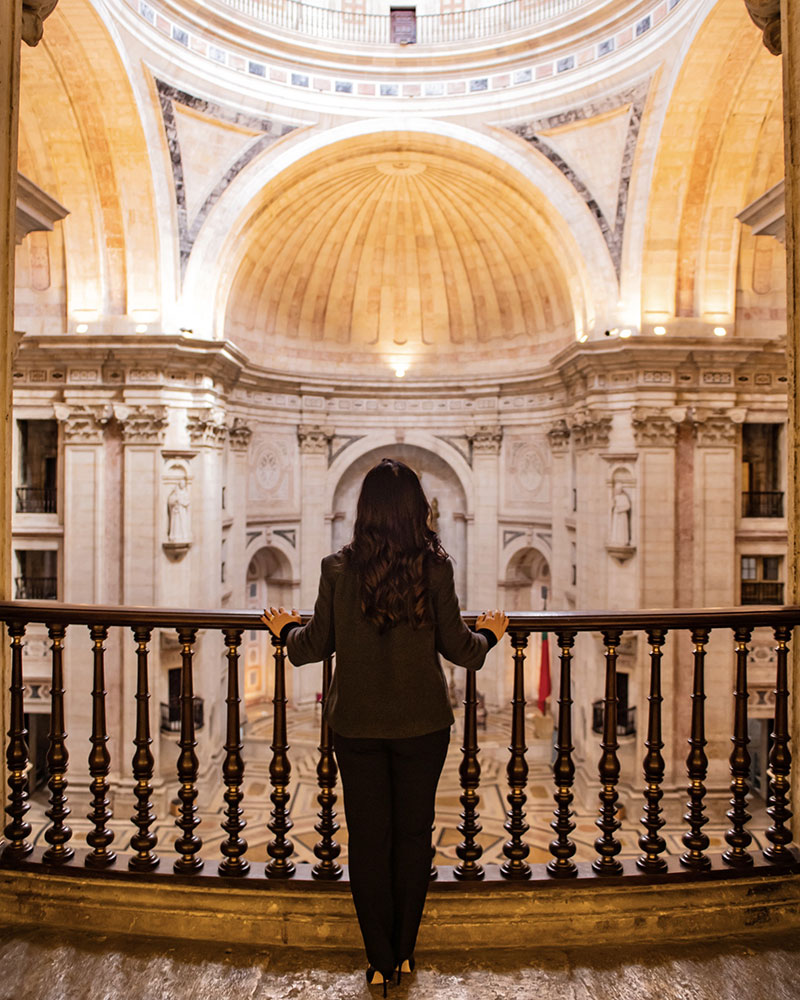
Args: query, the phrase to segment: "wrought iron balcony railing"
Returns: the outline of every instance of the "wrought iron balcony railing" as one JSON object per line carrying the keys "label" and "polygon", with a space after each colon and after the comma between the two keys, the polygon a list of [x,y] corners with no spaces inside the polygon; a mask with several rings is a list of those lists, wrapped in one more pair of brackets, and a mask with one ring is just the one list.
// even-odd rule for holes
{"label": "wrought iron balcony railing", "polygon": [[16,512],[21,513],[57,513],[57,489],[53,487],[42,487],[20,486],[15,489],[16,497]]}
{"label": "wrought iron balcony railing", "polygon": [[783,491],[751,491],[742,493],[742,517],[747,518],[783,518]]}
{"label": "wrought iron balcony railing", "polygon": [[48,576],[17,576],[15,580],[15,592],[17,600],[57,600],[57,578]]}
{"label": "wrought iron balcony railing", "polygon": [[743,605],[778,605],[783,603],[784,583],[777,581],[763,581],[741,580],[741,600]]}
{"label": "wrought iron balcony railing", "polygon": [[[617,727],[617,734],[621,736],[630,736],[636,734],[636,706],[620,706],[618,710]],[[592,731],[597,734],[603,734],[604,718],[604,701],[600,699],[592,703],[592,714],[593,720]]]}
{"label": "wrought iron balcony railing", "polygon": [[[464,882],[568,880],[601,881],[607,876],[649,882],[719,879],[749,871],[777,875],[800,872],[800,854],[792,844],[788,795],[790,786],[788,660],[793,627],[800,624],[800,608],[750,608],[695,611],[549,612],[511,615],[509,635],[514,657],[505,859],[500,867],[483,866],[478,813],[481,769],[478,757],[476,672],[467,670],[465,683],[460,842],[452,875]],[[338,880],[346,873],[338,860],[335,813],[337,772],[329,727],[322,717],[317,772],[320,806],[315,866],[294,865],[289,810],[291,771],[288,749],[284,651],[275,641],[271,781],[268,859],[249,858],[245,830],[238,668],[243,631],[264,628],[257,613],[98,607],[8,602],[0,604],[11,645],[10,725],[7,748],[9,794],[2,865],[75,874],[87,867],[110,876],[144,879],[166,859],[153,830],[154,758],[151,752],[148,653],[155,629],[176,629],[181,655],[180,734],[175,783],[179,802],[173,872],[192,877],[204,867],[203,843],[196,833],[199,763],[197,755],[193,660],[198,630],[219,634],[227,656],[226,735],[220,781],[225,788],[224,834],[215,871],[227,880],[282,879],[289,883]],[[543,630],[555,634],[558,651],[555,761],[553,767],[554,832],[548,864],[528,864],[526,809],[528,770],[525,736],[525,661],[529,635]],[[597,667],[603,674],[596,857],[591,866],[574,863],[572,806],[575,763],[572,739],[573,651],[578,632],[600,633],[605,651]],[[617,807],[620,772],[617,662],[620,639],[627,632],[642,633],[649,649],[649,694],[642,763],[643,804],[639,859],[621,862]],[[109,734],[106,723],[105,645],[111,628],[131,631],[136,655],[135,748],[131,763],[136,805],[128,859],[118,859],[112,849]],[[711,633],[728,635],[735,668],[727,848],[721,855],[709,853],[705,780],[709,763],[705,749],[706,653]],[[688,801],[681,857],[666,855],[661,804],[665,771],[661,713],[661,667],[665,643],[680,644],[691,655],[690,735],[686,769]],[[33,848],[27,820],[29,759],[24,718],[23,645],[28,624],[45,623],[52,643],[51,722],[47,759],[51,797],[44,847]],[[754,852],[749,830],[748,645],[755,627],[768,627],[773,631],[776,654],[774,720],[769,761],[767,848]],[[67,796],[69,753],[64,717],[65,681],[63,662],[67,628],[72,642],[86,642],[81,627],[88,627],[93,678],[89,764],[91,808],[86,847],[73,848]],[[322,699],[326,700],[332,675],[332,661],[322,665]]]}
{"label": "wrought iron balcony railing", "polygon": [[[168,703],[160,703],[161,719],[160,728],[162,732],[180,732],[182,708],[180,698],[171,698]],[[203,729],[204,723],[204,700],[196,695],[193,700],[193,715],[195,732]]]}

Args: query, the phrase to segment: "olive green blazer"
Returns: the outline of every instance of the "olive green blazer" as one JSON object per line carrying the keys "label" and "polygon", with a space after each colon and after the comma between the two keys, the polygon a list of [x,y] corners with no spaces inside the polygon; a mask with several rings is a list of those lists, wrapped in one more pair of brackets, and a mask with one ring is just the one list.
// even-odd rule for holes
{"label": "olive green blazer", "polygon": [[305,626],[294,627],[286,636],[287,655],[295,666],[320,661],[336,652],[335,668],[324,715],[334,731],[346,737],[399,738],[418,736],[452,726],[454,719],[450,705],[447,685],[438,654],[468,669],[479,670],[496,637],[489,631],[473,632],[464,624],[455,591],[452,564],[449,560],[430,566],[429,588],[434,624],[416,629],[404,622],[382,632],[362,616],[359,578],[347,565],[342,551],[323,558],[319,591],[312,617]]}

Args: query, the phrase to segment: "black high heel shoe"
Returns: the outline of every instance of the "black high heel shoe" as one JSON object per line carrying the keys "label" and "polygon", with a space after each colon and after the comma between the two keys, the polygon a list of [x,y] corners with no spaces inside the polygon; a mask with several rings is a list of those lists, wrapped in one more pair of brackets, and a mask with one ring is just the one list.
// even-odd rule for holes
{"label": "black high heel shoe", "polygon": [[415,968],[415,960],[413,955],[402,961],[397,967],[397,984],[399,985],[401,981],[401,977],[402,973],[413,973]]}
{"label": "black high heel shoe", "polygon": [[371,966],[366,971],[366,979],[368,986],[383,986],[383,997],[387,998],[387,987],[388,981],[391,977],[391,974],[388,976]]}

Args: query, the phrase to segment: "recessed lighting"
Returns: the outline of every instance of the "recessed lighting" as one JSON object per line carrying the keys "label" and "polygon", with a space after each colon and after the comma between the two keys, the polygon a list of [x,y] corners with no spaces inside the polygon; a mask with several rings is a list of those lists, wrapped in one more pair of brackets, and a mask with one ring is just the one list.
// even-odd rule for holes
{"label": "recessed lighting", "polygon": [[76,333],[82,334],[88,332],[88,324],[84,323],[81,323],[76,325]]}
{"label": "recessed lighting", "polygon": [[396,377],[400,378],[404,377],[407,371],[407,365],[401,364],[396,364],[394,367]]}
{"label": "recessed lighting", "polygon": [[148,329],[147,324],[142,323],[135,325],[135,333],[146,333]]}
{"label": "recessed lighting", "polygon": [[722,337],[726,336],[727,332],[726,328],[721,326],[716,326],[713,331],[714,335],[718,337]]}
{"label": "recessed lighting", "polygon": [[631,337],[632,333],[631,328],[625,328],[619,331],[619,336],[623,339],[627,339]]}
{"label": "recessed lighting", "polygon": [[653,333],[657,336],[664,336],[666,333],[666,328],[663,326],[655,326],[653,329]]}

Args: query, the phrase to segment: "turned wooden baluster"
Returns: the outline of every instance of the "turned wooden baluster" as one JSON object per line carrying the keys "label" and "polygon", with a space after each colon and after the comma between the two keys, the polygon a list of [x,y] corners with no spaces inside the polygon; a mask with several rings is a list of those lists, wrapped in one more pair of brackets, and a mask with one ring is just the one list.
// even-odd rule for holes
{"label": "turned wooden baluster", "polygon": [[711,860],[703,853],[709,847],[709,837],[702,831],[708,820],[704,808],[706,788],[704,783],[707,775],[708,759],[704,749],[707,742],[705,738],[704,707],[706,697],[704,687],[704,668],[709,629],[702,627],[692,629],[693,655],[694,664],[691,723],[690,750],[687,759],[687,774],[689,779],[687,811],[683,817],[689,828],[682,836],[682,841],[687,850],[680,858],[681,864],[693,870],[708,870],[711,866]]}
{"label": "turned wooden baluster", "polygon": [[526,759],[525,727],[524,664],[528,637],[527,633],[512,632],[510,637],[514,655],[514,682],[512,704],[512,724],[510,758],[507,767],[509,790],[507,800],[510,806],[504,827],[510,838],[502,848],[506,859],[500,869],[501,874],[508,879],[521,880],[530,878],[531,870],[526,861],[530,848],[522,839],[529,828],[525,820],[524,811],[528,773],[528,767]]}
{"label": "turned wooden baluster", "polygon": [[721,855],[726,863],[739,869],[753,866],[753,857],[746,849],[753,839],[745,827],[751,817],[746,808],[751,757],[748,750],[749,739],[748,734],[747,702],[749,697],[747,686],[747,671],[748,645],[752,630],[744,626],[735,628],[736,676],[734,695],[734,731],[732,739],[733,747],[730,757],[731,787],[731,808],[726,814],[733,827],[724,836],[730,848]]}
{"label": "turned wooden baluster", "polygon": [[787,626],[775,626],[774,633],[776,642],[777,664],[774,727],[772,734],[773,745],[769,755],[770,772],[769,793],[767,811],[773,822],[765,834],[771,845],[764,850],[764,857],[773,862],[794,861],[791,851],[787,848],[792,842],[792,835],[786,824],[793,814],[788,807],[790,780],[791,754],[789,750],[788,713],[788,645],[791,635],[791,628]]}
{"label": "turned wooden baluster", "polygon": [[279,637],[271,636],[274,648],[275,671],[273,708],[273,741],[271,746],[272,756],[269,768],[270,780],[273,790],[270,796],[273,806],[268,827],[274,836],[267,846],[267,851],[271,859],[266,866],[267,877],[282,879],[292,877],[296,868],[290,859],[293,852],[293,845],[287,834],[293,825],[288,812],[289,793],[288,788],[291,771],[288,755],[285,682],[285,655]]}
{"label": "turned wooden baluster", "polygon": [[554,797],[555,802],[554,819],[550,825],[557,837],[548,845],[553,858],[546,866],[549,875],[559,878],[569,878],[577,876],[579,870],[571,859],[576,851],[576,846],[569,836],[575,828],[570,807],[573,800],[572,788],[575,771],[573,757],[571,707],[571,667],[572,653],[576,632],[564,630],[556,633],[560,652],[560,683],[556,756],[553,772],[556,789]]}
{"label": "turned wooden baluster", "polygon": [[46,841],[51,845],[43,855],[43,861],[52,864],[61,864],[70,859],[75,853],[68,843],[72,836],[72,830],[65,822],[71,811],[67,804],[66,790],[68,785],[66,777],[69,756],[67,751],[64,712],[63,667],[63,644],[66,626],[53,624],[48,627],[48,633],[52,643],[51,718],[48,751],[46,757],[50,777],[47,785],[51,792],[50,807],[45,814],[52,821],[44,835]]}
{"label": "turned wooden baluster", "polygon": [[195,749],[197,745],[195,738],[193,681],[192,669],[193,647],[197,630],[193,628],[178,628],[177,632],[181,646],[181,725],[179,746],[181,751],[178,759],[177,772],[180,785],[178,796],[181,804],[176,824],[182,834],[175,842],[175,848],[179,856],[173,864],[174,872],[181,874],[189,874],[199,871],[203,866],[203,861],[197,856],[203,841],[193,833],[200,822],[195,803],[198,794],[196,786],[199,764]]}
{"label": "turned wooden baluster", "polygon": [[24,724],[24,689],[22,659],[23,653],[22,640],[25,634],[25,623],[16,621],[8,623],[8,632],[11,642],[10,727],[8,733],[7,759],[8,781],[10,792],[8,805],[5,810],[10,819],[3,832],[7,842],[1,855],[8,860],[19,860],[31,853],[33,846],[27,839],[31,832],[31,826],[24,818],[30,807],[29,802],[28,770],[29,754],[26,738],[28,734]]}
{"label": "turned wooden baluster", "polygon": [[460,861],[454,870],[455,877],[462,880],[478,880],[484,877],[484,869],[479,862],[483,849],[476,839],[482,828],[478,821],[477,806],[480,800],[477,790],[479,786],[481,769],[478,759],[477,732],[477,695],[475,671],[466,670],[466,678],[464,728],[464,741],[462,749],[462,760],[459,768],[460,782],[463,791],[460,800],[462,806],[461,821],[457,828],[464,839],[455,849]]}
{"label": "turned wooden baluster", "polygon": [[332,661],[330,657],[323,660],[322,671],[322,691],[319,756],[317,771],[318,784],[320,790],[317,799],[320,809],[315,830],[322,838],[314,845],[314,853],[318,861],[312,869],[312,877],[322,880],[336,880],[342,876],[342,868],[336,861],[341,849],[334,839],[339,827],[334,809],[337,798],[335,791],[338,770],[333,752],[331,729],[325,717],[325,711],[332,675]]}
{"label": "turned wooden baluster", "polygon": [[107,746],[108,739],[105,708],[104,645],[108,632],[107,626],[95,624],[90,629],[93,645],[92,733],[90,740],[92,748],[88,757],[89,773],[91,777],[90,790],[92,794],[91,811],[87,817],[95,828],[87,833],[86,841],[92,849],[85,861],[88,867],[103,868],[113,863],[117,854],[109,849],[115,834],[106,826],[112,815],[107,796],[109,787],[108,778],[110,766],[110,756]]}
{"label": "turned wooden baluster", "polygon": [[247,842],[239,835],[246,825],[241,807],[243,797],[242,786],[245,770],[242,755],[239,684],[238,677],[239,651],[243,629],[224,629],[227,650],[228,670],[225,758],[222,769],[223,781],[225,785],[226,818],[221,828],[229,835],[220,847],[225,859],[218,866],[219,874],[231,876],[243,876],[250,870],[250,864],[243,856],[247,849]]}
{"label": "turned wooden baluster", "polygon": [[618,705],[616,673],[617,647],[621,632],[616,629],[602,631],[605,647],[605,658],[606,662],[602,750],[598,766],[601,789],[599,796],[601,809],[596,825],[602,833],[594,845],[599,857],[592,864],[593,871],[601,875],[614,875],[622,873],[622,864],[615,858],[622,846],[614,835],[621,825],[616,815],[618,796],[616,787],[619,777],[620,765],[617,753],[619,745],[617,739],[617,709]]}
{"label": "turned wooden baluster", "polygon": [[651,661],[648,724],[646,743],[647,752],[643,761],[643,768],[646,785],[644,791],[645,809],[641,821],[647,832],[639,837],[639,846],[645,853],[637,859],[637,867],[649,872],[659,872],[667,870],[667,862],[658,856],[666,850],[666,843],[659,832],[665,824],[660,805],[663,794],[661,786],[664,776],[665,764],[661,751],[664,746],[662,739],[662,714],[661,673],[662,649],[666,634],[664,629],[647,629],[648,641],[651,647],[650,657]]}
{"label": "turned wooden baluster", "polygon": [[148,671],[148,645],[152,630],[150,626],[137,626],[132,630],[137,646],[136,732],[134,742],[135,751],[132,760],[132,772],[135,782],[134,793],[136,800],[136,810],[130,821],[138,828],[130,839],[130,846],[136,853],[127,861],[130,870],[142,872],[151,871],[157,867],[160,860],[153,850],[157,842],[157,835],[150,829],[156,818],[151,808],[154,759],[151,749],[152,741],[150,733]]}

